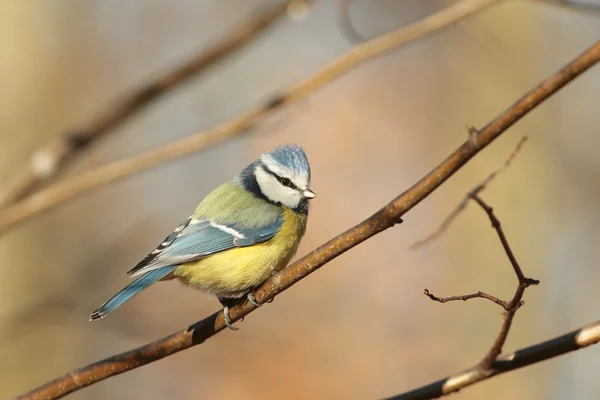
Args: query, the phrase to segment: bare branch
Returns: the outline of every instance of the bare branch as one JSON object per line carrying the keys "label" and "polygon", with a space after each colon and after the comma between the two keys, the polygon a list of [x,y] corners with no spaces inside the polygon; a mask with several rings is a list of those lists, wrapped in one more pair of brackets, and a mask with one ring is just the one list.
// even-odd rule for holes
{"label": "bare branch", "polygon": [[501,352],[508,335],[515,313],[523,303],[522,299],[526,288],[530,286],[539,284],[538,280],[525,277],[507,240],[504,232],[499,221],[493,212],[493,209],[488,205],[477,195],[473,195],[473,200],[479,204],[485,211],[498,235],[504,249],[518,279],[518,286],[512,299],[507,306],[503,325],[492,347],[480,364],[480,367],[485,370],[489,369],[492,364]]}
{"label": "bare branch", "polygon": [[42,183],[57,176],[64,168],[67,163],[89,146],[93,142],[99,139],[121,124],[162,95],[187,81],[191,77],[199,74],[258,37],[265,30],[286,13],[288,5],[295,1],[290,1],[265,8],[234,28],[220,39],[217,43],[176,68],[161,75],[157,79],[122,97],[85,126],[75,131],[61,135],[34,153],[29,163],[12,177],[0,192],[0,207],[10,204],[24,197],[36,189]]}
{"label": "bare branch", "polygon": [[528,366],[587,347],[600,342],[600,320],[579,329],[558,337],[519,350],[515,352],[499,356],[492,364],[488,370],[484,372],[477,366],[411,391],[388,398],[388,400],[427,400],[444,396],[458,391],[463,388],[504,373]]}
{"label": "bare branch", "polygon": [[[492,346],[478,366],[482,374],[486,374],[492,364],[500,354],[508,336],[516,311],[524,304],[522,299],[526,288],[530,286],[539,284],[538,280],[525,277],[519,264],[507,240],[506,236],[499,220],[494,213],[492,208],[479,197],[479,193],[496,177],[498,173],[509,167],[513,160],[519,152],[526,139],[524,136],[513,151],[502,167],[491,173],[487,178],[468,193],[464,199],[445,221],[441,228],[427,239],[417,243],[429,243],[431,239],[437,238],[465,207],[469,200],[473,200],[484,210],[496,232],[518,280],[518,285],[511,301],[505,301],[480,291],[474,294],[454,296],[443,298],[438,298],[425,289],[425,294],[431,299],[442,303],[459,300],[465,301],[474,298],[482,298],[487,299],[503,307],[506,311],[501,329]],[[469,140],[474,140],[476,129],[469,126]]]}
{"label": "bare branch", "polygon": [[[516,312],[524,303],[522,299],[527,286],[540,284],[538,280],[525,277],[519,264],[507,240],[506,236],[499,220],[494,213],[492,208],[479,197],[479,193],[501,172],[510,166],[526,139],[524,136],[502,166],[493,172],[483,181],[470,191],[456,209],[446,219],[440,228],[433,234],[417,243],[417,245],[426,244],[439,237],[456,217],[466,206],[469,200],[473,200],[484,210],[496,232],[518,280],[518,284],[515,293],[510,301],[504,301],[496,297],[480,291],[473,294],[454,296],[440,298],[435,296],[425,289],[425,294],[432,300],[443,303],[450,301],[465,300],[476,298],[483,298],[491,301],[501,306],[505,311],[503,324],[491,347],[481,361],[475,366],[470,369],[466,375],[461,375],[460,379],[467,380],[476,377],[480,380],[493,375],[492,366],[498,358],[507,339]],[[469,135],[469,140],[477,140],[476,128],[468,127]],[[405,395],[399,395],[409,398],[412,393],[421,393],[413,391]],[[441,393],[439,396],[446,395],[452,391]],[[467,385],[463,384],[461,388]]]}
{"label": "bare branch", "polygon": [[328,64],[312,76],[254,108],[243,113],[232,119],[204,132],[200,132],[126,159],[120,160],[81,174],[69,180],[40,191],[13,205],[0,210],[0,234],[20,223],[77,196],[123,178],[156,166],[162,163],[192,154],[224,140],[247,133],[248,129],[284,105],[291,104],[303,99],[360,64],[447,26],[500,0],[462,0],[462,1],[403,28],[376,38],[357,46]]}
{"label": "bare branch", "polygon": [[[413,186],[393,200],[366,220],[344,232],[295,262],[265,282],[255,293],[256,300],[260,303],[266,302],[340,255],[373,236],[393,226],[400,221],[401,217],[422,201],[476,155],[515,123],[548,98],[600,60],[600,40],[562,69],[537,86],[479,131],[476,140],[467,140],[447,158]],[[223,313],[219,311],[186,329],[145,345],[70,372],[21,396],[20,399],[56,399],[95,383],[150,363],[202,343],[225,328]],[[254,311],[255,307],[247,301],[230,309],[230,314],[233,321],[237,321]]]}
{"label": "bare branch", "polygon": [[[501,306],[505,311],[503,324],[491,347],[481,361],[471,368],[456,375],[417,389],[392,397],[392,399],[428,399],[440,397],[450,394],[475,383],[492,377],[500,373],[526,365],[541,361],[540,355],[544,359],[578,349],[600,341],[600,327],[598,323],[554,340],[502,357],[500,355],[509,333],[516,312],[524,303],[522,299],[527,287],[539,284],[538,280],[525,277],[519,264],[509,244],[500,222],[489,205],[479,197],[479,193],[501,172],[509,166],[519,152],[526,138],[523,138],[501,168],[496,170],[467,194],[465,198],[444,222],[436,232],[417,244],[426,244],[437,238],[466,206],[469,200],[473,200],[484,210],[496,232],[518,280],[518,284],[515,293],[510,301],[504,301],[496,297],[480,291],[473,294],[445,297],[441,298],[434,295],[427,289],[423,291],[431,300],[443,303],[460,300],[465,301],[475,298],[481,298],[489,300]],[[513,362],[521,352],[529,355],[519,366]],[[468,126],[469,140],[477,139],[476,129]],[[562,348],[564,341],[570,345],[568,349]],[[503,364],[505,369],[501,370],[498,366]],[[539,356],[531,356],[535,352]]]}
{"label": "bare branch", "polygon": [[509,310],[509,303],[489,294],[480,291],[476,293],[471,294],[454,296],[444,297],[437,297],[427,289],[424,289],[424,294],[432,300],[437,302],[444,303],[454,301],[465,301],[476,298],[480,298],[489,300],[500,306],[507,311]]}

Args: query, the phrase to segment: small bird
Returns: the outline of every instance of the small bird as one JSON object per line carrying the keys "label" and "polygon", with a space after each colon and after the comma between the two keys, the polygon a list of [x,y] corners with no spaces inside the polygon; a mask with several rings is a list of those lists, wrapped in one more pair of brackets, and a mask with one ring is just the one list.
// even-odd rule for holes
{"label": "small bird", "polygon": [[92,313],[89,321],[102,318],[143,290],[160,280],[177,279],[186,285],[217,297],[223,307],[225,322],[229,328],[235,330],[229,314],[229,307],[245,296],[254,306],[260,306],[252,292],[274,273],[284,268],[295,254],[306,229],[309,206],[308,200],[313,199],[316,194],[310,189],[311,169],[306,155],[301,147],[295,144],[287,144],[264,153],[255,161],[242,170],[232,181],[223,184],[207,195],[189,218],[175,229],[159,246],[127,273],[133,277],[139,277]]}

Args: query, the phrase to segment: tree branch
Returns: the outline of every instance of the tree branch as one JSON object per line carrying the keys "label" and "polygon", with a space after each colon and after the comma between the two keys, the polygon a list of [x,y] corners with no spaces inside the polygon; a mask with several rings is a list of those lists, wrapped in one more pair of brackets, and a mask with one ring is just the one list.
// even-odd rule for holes
{"label": "tree branch", "polygon": [[479,291],[477,293],[445,297],[437,297],[426,288],[424,290],[424,294],[434,301],[439,302],[443,304],[447,302],[458,301],[465,301],[476,298],[480,298],[489,300],[505,309],[507,312],[510,308],[509,303],[489,294]]}
{"label": "tree branch", "polygon": [[[540,284],[538,280],[525,277],[519,264],[509,244],[500,222],[491,207],[479,197],[479,193],[501,172],[508,167],[519,152],[526,139],[524,136],[502,167],[494,171],[482,182],[469,192],[465,198],[443,223],[441,228],[430,237],[417,243],[428,243],[439,236],[465,207],[469,200],[473,200],[484,210],[496,232],[518,280],[518,284],[512,299],[508,301],[504,301],[494,296],[481,292],[473,294],[440,298],[435,296],[425,289],[425,293],[430,299],[443,303],[450,301],[461,300],[465,301],[474,298],[483,298],[491,301],[501,306],[505,311],[503,324],[492,346],[483,359],[475,368],[479,369],[482,375],[489,373],[490,367],[500,354],[508,336],[516,312],[523,304],[523,295],[528,286]],[[475,138],[476,132],[475,128],[468,128],[470,135]]]}
{"label": "tree branch", "polygon": [[58,175],[71,160],[91,144],[128,119],[165,93],[186,82],[191,77],[199,74],[256,38],[284,14],[290,4],[296,2],[292,0],[265,8],[237,26],[221,38],[218,42],[185,63],[163,74],[153,81],[133,92],[126,95],[101,113],[98,117],[79,130],[63,134],[35,152],[26,166],[12,177],[0,192],[0,208],[16,201],[38,188],[40,184]]}
{"label": "tree branch", "polygon": [[574,12],[587,15],[593,15],[598,16],[600,12],[600,5],[582,2],[563,0],[528,0],[548,6],[558,8],[562,10]]}
{"label": "tree branch", "polygon": [[479,204],[485,211],[498,235],[504,249],[518,279],[518,285],[513,297],[507,305],[502,327],[492,347],[481,362],[479,367],[483,370],[489,370],[490,367],[502,351],[502,347],[506,341],[512,322],[517,311],[523,303],[522,298],[527,287],[539,284],[538,280],[525,277],[520,266],[517,261],[512,250],[509,245],[504,232],[499,221],[493,212],[493,209],[482,200],[478,195],[474,195],[473,200]]}
{"label": "tree branch", "polygon": [[500,0],[462,0],[462,1],[412,24],[354,47],[349,51],[331,62],[306,80],[271,98],[262,104],[232,119],[204,132],[197,133],[132,157],[114,162],[82,174],[62,183],[58,183],[47,189],[40,191],[13,205],[0,210],[0,234],[20,223],[79,195],[107,184],[158,165],[199,151],[219,142],[246,133],[248,129],[284,105],[294,103],[303,99],[360,64],[447,26]]}
{"label": "tree branch", "polygon": [[[269,279],[255,293],[255,298],[260,303],[265,303],[335,258],[373,236],[393,226],[400,221],[402,216],[422,201],[476,155],[515,123],[548,98],[600,60],[600,40],[562,69],[548,78],[520,99],[465,142],[448,157],[418,182],[367,219],[325,243]],[[55,399],[100,381],[150,363],[202,343],[225,328],[223,315],[220,311],[179,332],[137,348],[72,371],[21,396],[20,399]],[[246,301],[231,308],[230,314],[233,321],[238,321],[256,309],[253,305]]]}
{"label": "tree branch", "polygon": [[474,367],[414,390],[388,398],[390,400],[427,400],[437,398],[460,390],[465,387],[501,374],[534,364],[581,349],[600,342],[600,320],[579,329],[549,340],[498,357],[486,372],[477,367]]}

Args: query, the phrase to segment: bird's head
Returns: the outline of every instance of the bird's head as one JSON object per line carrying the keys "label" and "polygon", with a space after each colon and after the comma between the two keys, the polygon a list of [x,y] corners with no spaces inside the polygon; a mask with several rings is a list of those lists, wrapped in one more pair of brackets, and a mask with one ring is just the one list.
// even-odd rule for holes
{"label": "bird's head", "polygon": [[236,178],[237,182],[256,195],[274,204],[281,204],[300,212],[308,213],[308,200],[314,198],[315,194],[310,188],[311,170],[306,154],[300,146],[295,144],[287,144],[264,153],[253,163],[244,169]]}

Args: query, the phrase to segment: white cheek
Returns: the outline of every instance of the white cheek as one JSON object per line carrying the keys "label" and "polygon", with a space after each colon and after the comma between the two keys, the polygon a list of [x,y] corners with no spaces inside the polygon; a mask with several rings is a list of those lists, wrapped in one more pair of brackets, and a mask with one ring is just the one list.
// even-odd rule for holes
{"label": "white cheek", "polygon": [[275,177],[258,167],[255,171],[257,181],[263,194],[272,201],[281,203],[291,208],[297,207],[301,200],[301,196],[299,192],[290,188],[284,186],[279,183]]}
{"label": "white cheek", "polygon": [[291,208],[295,208],[298,206],[302,199],[301,195],[298,191],[289,189],[291,193],[288,198],[288,203],[283,203],[286,205]]}
{"label": "white cheek", "polygon": [[294,181],[299,188],[306,188],[309,186],[308,179],[304,176],[296,176]]}

